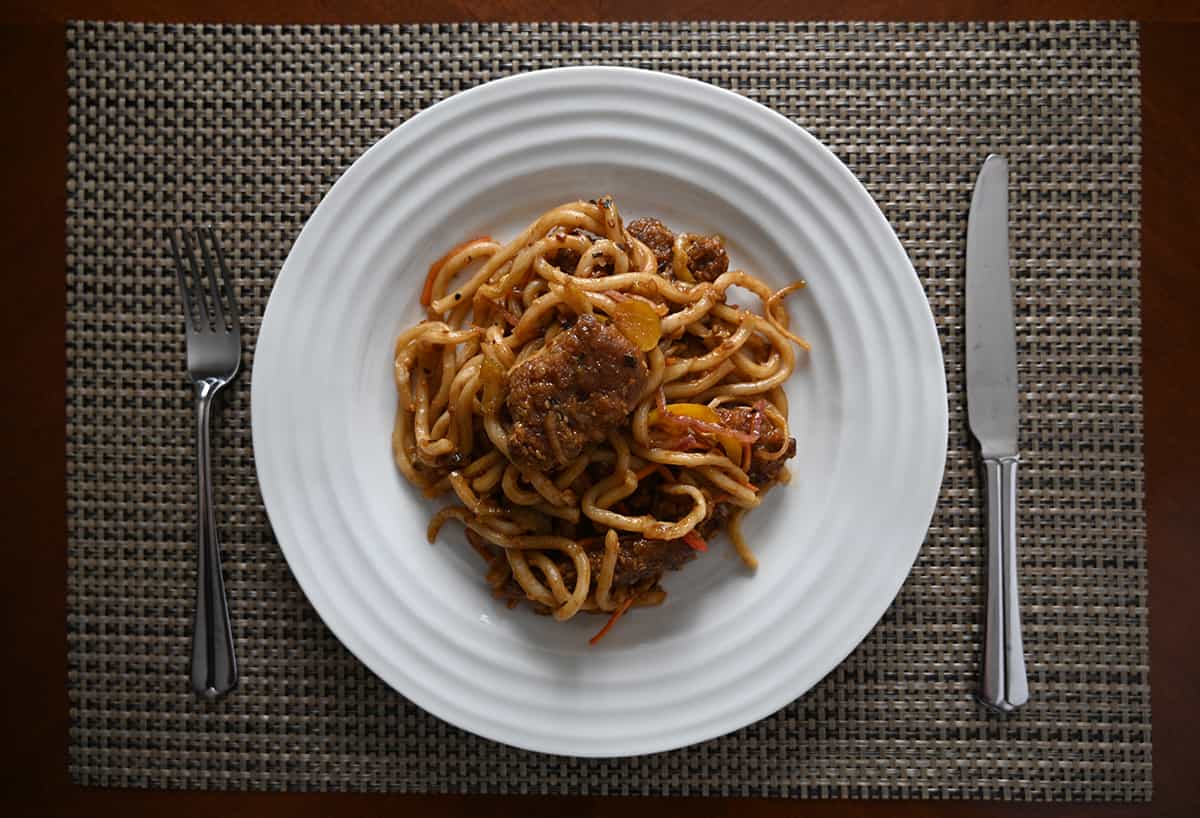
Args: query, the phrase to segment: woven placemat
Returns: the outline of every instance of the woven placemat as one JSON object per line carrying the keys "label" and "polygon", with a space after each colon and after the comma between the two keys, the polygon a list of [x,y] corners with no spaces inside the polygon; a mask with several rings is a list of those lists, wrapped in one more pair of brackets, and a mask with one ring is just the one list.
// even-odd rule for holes
{"label": "woven placemat", "polygon": [[[70,112],[68,246],[68,430],[70,771],[84,784],[149,787],[448,792],[1003,798],[1037,800],[1150,798],[1151,760],[1142,461],[1139,296],[1140,141],[1138,35],[1133,23],[996,23],[992,24],[635,24],[435,25],[377,28],[174,26],[78,23],[68,27]],[[577,760],[522,752],[463,733],[420,710],[379,681],[339,645],[304,599],[272,537],[255,482],[248,403],[258,319],[290,244],[324,192],[360,152],[423,107],[480,82],[524,70],[585,62],[622,64],[681,73],[738,91],[792,117],[832,148],[864,182],[898,232],[928,293],[941,335],[950,388],[950,453],[939,507],[917,564],[896,602],[860,647],[812,692],[774,716],[729,736],[677,752],[624,760]],[[1022,402],[1021,570],[1032,702],[1008,719],[986,715],[970,696],[978,681],[984,523],[963,398],[963,277],[966,216],[974,175],[989,150],[1009,156]],[[214,219],[233,258],[244,312],[246,369],[217,417],[215,473],[241,676],[237,694],[215,705],[195,702],[186,678],[194,587],[192,409],[176,293],[160,231],[182,217]]]}

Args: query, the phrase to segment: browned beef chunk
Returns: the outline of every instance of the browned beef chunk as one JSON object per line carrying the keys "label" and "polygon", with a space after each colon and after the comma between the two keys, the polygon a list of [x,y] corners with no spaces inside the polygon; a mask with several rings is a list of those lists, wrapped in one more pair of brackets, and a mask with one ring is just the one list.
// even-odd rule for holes
{"label": "browned beef chunk", "polygon": [[[692,237],[687,245],[688,268],[697,281],[713,281],[728,270],[729,260],[722,238],[714,235]],[[658,271],[663,272],[672,269],[673,246],[676,238],[675,234],[659,220],[654,218],[641,218],[627,224],[627,231],[648,246],[655,254]]]}
{"label": "browned beef chunk", "polygon": [[640,218],[629,223],[626,228],[630,234],[648,246],[655,255],[658,271],[670,270],[672,262],[672,248],[676,237],[660,220],[653,218]]}
{"label": "browned beef chunk", "polygon": [[[696,552],[682,540],[652,540],[639,538],[621,541],[613,581],[613,587],[628,587],[647,579],[657,579],[667,570],[677,570],[694,557]],[[589,551],[589,558],[592,564],[593,576],[598,576],[603,552]]]}
{"label": "browned beef chunk", "polygon": [[729,266],[729,259],[722,240],[719,236],[712,235],[699,237],[690,242],[687,249],[688,267],[697,280],[711,282],[727,271]]}
{"label": "browned beef chunk", "polygon": [[[759,434],[759,438],[751,447],[751,459],[748,476],[753,484],[760,488],[774,482],[786,461],[795,455],[796,446],[794,438],[789,438],[785,441],[783,431],[774,425],[768,417],[756,408],[747,406],[735,406],[717,408],[723,425],[743,431]],[[786,447],[782,455],[773,459],[768,459],[767,455],[773,455]]]}
{"label": "browned beef chunk", "polygon": [[626,420],[648,376],[644,354],[611,324],[602,324],[592,315],[581,315],[572,327],[556,336],[543,351],[513,369],[510,374],[507,405],[514,424],[508,438],[510,455],[517,464],[545,471],[557,470],[578,456],[587,444],[602,440],[610,430]]}
{"label": "browned beef chunk", "polygon": [[[621,538],[613,581],[613,588],[623,588],[633,586],[647,580],[657,581],[668,570],[677,570],[694,557],[696,553],[684,540],[652,540],[626,535]],[[587,550],[593,581],[598,577],[601,571],[605,545],[601,542],[595,544]],[[575,581],[575,570],[572,563],[562,555],[555,555],[565,583],[570,587]]]}
{"label": "browned beef chunk", "polygon": [[551,258],[551,263],[567,273],[574,273],[581,257],[579,253],[571,248],[564,247],[557,250]]}

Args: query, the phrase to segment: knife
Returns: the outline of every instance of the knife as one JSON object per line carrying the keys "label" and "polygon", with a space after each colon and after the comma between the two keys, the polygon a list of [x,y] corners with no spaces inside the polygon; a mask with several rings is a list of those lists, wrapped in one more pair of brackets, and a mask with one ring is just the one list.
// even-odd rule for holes
{"label": "knife", "polygon": [[1018,404],[1015,330],[1008,253],[1008,170],[1005,158],[989,154],[979,173],[973,193],[968,223],[966,269],[966,366],[969,427],[980,445],[986,485],[988,534],[985,643],[979,700],[996,711],[1011,712],[1027,702],[1028,692],[1018,601],[1016,539],[1017,436]]}

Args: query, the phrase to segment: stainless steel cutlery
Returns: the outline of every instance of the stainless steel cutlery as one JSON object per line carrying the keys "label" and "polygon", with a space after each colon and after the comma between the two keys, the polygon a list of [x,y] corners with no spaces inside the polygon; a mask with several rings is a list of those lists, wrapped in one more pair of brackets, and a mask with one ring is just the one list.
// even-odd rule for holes
{"label": "stainless steel cutlery", "polygon": [[191,659],[191,685],[196,695],[211,699],[228,693],[237,683],[237,668],[228,606],[221,569],[221,556],[210,469],[210,424],[216,395],[237,375],[241,359],[240,326],[237,306],[219,239],[210,227],[192,231],[166,232],[172,250],[185,317],[187,345],[187,370],[195,388],[196,422],[198,579]]}
{"label": "stainless steel cutlery", "polygon": [[1008,168],[1004,157],[989,155],[983,165],[974,188],[968,224],[966,274],[966,368],[969,427],[980,445],[986,484],[988,541],[987,548],[986,628],[980,699],[991,708],[1008,713],[1026,703],[1029,698],[1019,610],[1016,520],[1018,457],[1018,391],[1015,330],[1008,250]]}

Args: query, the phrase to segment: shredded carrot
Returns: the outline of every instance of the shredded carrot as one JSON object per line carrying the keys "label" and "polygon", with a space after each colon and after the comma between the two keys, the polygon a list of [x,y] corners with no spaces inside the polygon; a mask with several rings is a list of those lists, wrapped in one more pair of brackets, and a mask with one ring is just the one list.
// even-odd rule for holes
{"label": "shredded carrot", "polygon": [[430,267],[425,280],[420,299],[421,306],[427,307],[431,304],[434,284],[438,274],[447,261],[464,248],[477,241],[493,241],[490,236],[479,236],[469,239],[455,246],[439,259]]}
{"label": "shredded carrot", "polygon": [[742,460],[741,467],[744,472],[748,472],[751,465],[752,449],[751,445],[743,445],[742,450]]}
{"label": "shredded carrot", "polygon": [[630,596],[615,610],[608,621],[598,633],[589,640],[589,645],[595,645],[607,634],[621,616],[623,616],[636,600],[636,596]]}
{"label": "shredded carrot", "polygon": [[690,547],[699,552],[705,552],[709,549],[706,542],[694,529],[684,534],[683,539]]}

